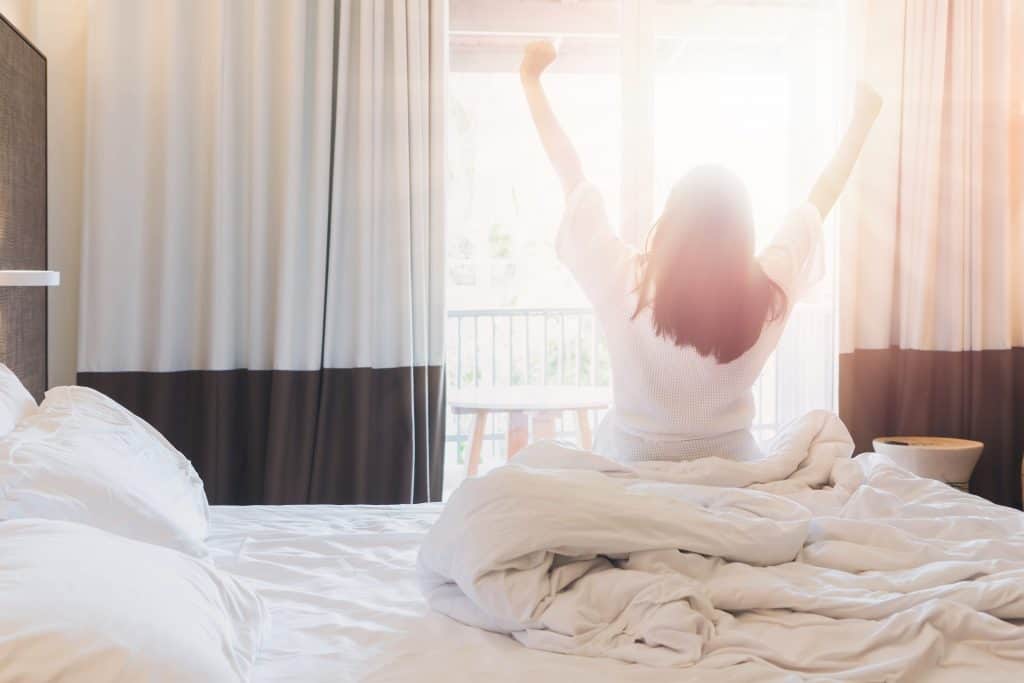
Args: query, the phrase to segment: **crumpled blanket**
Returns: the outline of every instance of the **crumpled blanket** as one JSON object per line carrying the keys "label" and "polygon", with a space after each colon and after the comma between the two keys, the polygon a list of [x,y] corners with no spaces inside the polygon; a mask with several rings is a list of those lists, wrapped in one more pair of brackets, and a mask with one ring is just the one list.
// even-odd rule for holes
{"label": "crumpled blanket", "polygon": [[947,670],[983,669],[987,680],[1021,680],[1024,666],[1024,513],[996,505],[933,480],[918,478],[877,453],[850,458],[854,444],[837,416],[818,410],[782,429],[763,460],[745,463],[713,458],[682,462],[644,462],[625,465],[551,441],[525,448],[511,463],[463,483],[454,493],[421,548],[417,570],[430,607],[468,625],[509,634],[527,647],[577,655],[606,657],[658,666],[696,666],[720,673],[736,664],[755,660],[787,673],[833,680],[914,680]]}

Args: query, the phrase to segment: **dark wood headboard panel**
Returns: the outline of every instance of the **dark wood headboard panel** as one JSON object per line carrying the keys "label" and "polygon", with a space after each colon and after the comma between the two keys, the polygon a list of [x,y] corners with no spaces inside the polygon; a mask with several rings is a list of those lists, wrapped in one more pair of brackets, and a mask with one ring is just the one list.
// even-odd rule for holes
{"label": "dark wood headboard panel", "polygon": [[[47,269],[47,132],[46,99],[47,66],[45,57],[0,14],[0,269]],[[11,368],[38,400],[47,388],[47,287],[0,287],[0,360]]]}

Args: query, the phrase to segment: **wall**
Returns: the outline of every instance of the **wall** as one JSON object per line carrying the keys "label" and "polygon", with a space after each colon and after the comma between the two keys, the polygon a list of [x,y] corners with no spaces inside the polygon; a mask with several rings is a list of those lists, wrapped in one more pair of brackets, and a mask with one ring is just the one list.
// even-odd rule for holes
{"label": "wall", "polygon": [[83,0],[0,0],[0,11],[46,55],[48,63],[48,158],[49,268],[61,271],[61,286],[49,290],[49,385],[74,384],[76,371],[79,294],[78,288],[81,236],[84,135],[85,118],[84,95],[87,34],[86,27],[87,3]]}

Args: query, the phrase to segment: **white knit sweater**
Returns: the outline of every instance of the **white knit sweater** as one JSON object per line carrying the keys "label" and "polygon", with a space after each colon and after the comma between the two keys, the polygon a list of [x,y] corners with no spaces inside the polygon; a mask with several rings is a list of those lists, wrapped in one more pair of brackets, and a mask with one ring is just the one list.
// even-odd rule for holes
{"label": "white knit sweater", "polygon": [[[654,332],[649,308],[631,321],[636,304],[635,284],[638,253],[612,231],[601,195],[595,186],[584,181],[569,194],[564,218],[556,240],[557,253],[589,298],[606,338],[612,368],[613,406],[598,431],[595,450],[620,460],[689,459],[710,455],[740,459],[756,457],[759,452],[750,431],[755,409],[751,388],[778,342],[786,317],[766,325],[758,342],[739,359],[720,365],[713,356],[702,357],[691,347],[681,348]],[[821,217],[815,207],[807,203],[790,214],[772,242],[758,257],[767,275],[783,289],[791,307],[823,273]]]}

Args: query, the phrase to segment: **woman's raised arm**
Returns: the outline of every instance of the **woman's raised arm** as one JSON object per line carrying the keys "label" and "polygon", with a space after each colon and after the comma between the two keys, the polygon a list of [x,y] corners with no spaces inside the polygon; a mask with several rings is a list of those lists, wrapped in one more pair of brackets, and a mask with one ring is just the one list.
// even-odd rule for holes
{"label": "woman's raised arm", "polygon": [[555,59],[557,54],[554,46],[548,41],[530,42],[526,47],[520,69],[521,81],[533,120],[548,158],[559,176],[563,189],[566,194],[572,191],[583,178],[582,166],[578,153],[553,112],[540,81],[541,74]]}
{"label": "woman's raised arm", "polygon": [[854,114],[850,126],[833,158],[824,170],[810,193],[809,202],[817,208],[822,218],[830,212],[847,181],[870,130],[880,110],[882,102],[877,92],[864,82],[859,82],[857,88],[854,105]]}

